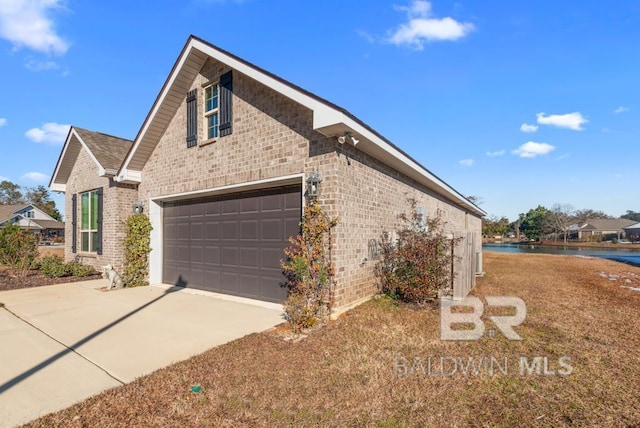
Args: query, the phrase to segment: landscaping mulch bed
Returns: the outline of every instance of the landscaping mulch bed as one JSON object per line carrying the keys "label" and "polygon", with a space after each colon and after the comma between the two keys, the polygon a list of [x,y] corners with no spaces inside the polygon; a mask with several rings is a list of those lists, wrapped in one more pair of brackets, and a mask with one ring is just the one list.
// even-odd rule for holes
{"label": "landscaping mulch bed", "polygon": [[[282,329],[248,336],[103,393],[60,412],[46,416],[28,425],[35,427],[213,426],[217,427],[332,426],[412,427],[416,426],[545,427],[593,426],[640,427],[640,293],[630,289],[640,287],[640,268],[600,259],[565,256],[484,252],[486,277],[480,278],[473,294],[483,300],[486,296],[517,296],[526,303],[527,315],[523,324],[514,328],[524,340],[510,341],[500,334],[488,334],[497,328],[483,315],[487,331],[480,340],[463,342],[441,341],[439,308],[419,308],[396,304],[385,298],[369,301],[299,341],[284,341]],[[475,370],[466,363],[473,357],[477,363],[482,356],[495,359],[503,368]],[[523,356],[531,364],[536,357],[545,362],[531,373],[521,372]],[[570,374],[558,362],[568,356]],[[448,367],[441,370],[440,359],[450,358]]]}
{"label": "landscaping mulch bed", "polygon": [[10,273],[7,269],[0,267],[0,291],[34,287],[64,283],[97,279],[101,278],[101,274],[97,273],[93,275],[82,277],[72,277],[50,278],[43,275],[38,271],[30,271],[23,277],[12,275]]}

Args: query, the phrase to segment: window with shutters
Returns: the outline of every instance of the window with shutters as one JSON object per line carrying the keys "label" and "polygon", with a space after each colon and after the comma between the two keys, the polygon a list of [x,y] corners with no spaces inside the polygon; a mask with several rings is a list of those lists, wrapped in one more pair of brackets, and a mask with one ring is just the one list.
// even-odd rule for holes
{"label": "window with shutters", "polygon": [[218,84],[212,84],[204,87],[204,112],[206,120],[207,138],[212,139],[218,138],[219,134],[219,88]]}
{"label": "window with shutters", "polygon": [[80,224],[80,252],[86,252],[97,253],[99,244],[99,202],[98,190],[94,190],[80,194],[80,215],[81,219]]}

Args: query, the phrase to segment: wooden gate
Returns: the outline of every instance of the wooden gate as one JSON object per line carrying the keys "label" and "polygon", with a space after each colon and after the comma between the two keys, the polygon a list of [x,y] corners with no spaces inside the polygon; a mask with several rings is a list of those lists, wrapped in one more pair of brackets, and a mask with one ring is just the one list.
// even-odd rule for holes
{"label": "wooden gate", "polygon": [[460,299],[465,297],[475,285],[475,274],[476,258],[473,232],[466,231],[464,232],[456,232],[453,234],[454,240],[459,239],[458,245],[454,247],[452,264],[453,290],[453,295],[454,299]]}

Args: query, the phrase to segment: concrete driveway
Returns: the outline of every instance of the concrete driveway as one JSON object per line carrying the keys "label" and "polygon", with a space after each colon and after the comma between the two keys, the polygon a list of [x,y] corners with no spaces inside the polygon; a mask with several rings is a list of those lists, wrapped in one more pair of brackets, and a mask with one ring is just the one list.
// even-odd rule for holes
{"label": "concrete driveway", "polygon": [[104,292],[97,289],[107,284],[105,279],[35,288],[0,292],[0,342],[0,427],[10,427],[24,423],[50,412],[60,410],[109,388],[119,386],[175,362],[183,360],[216,346],[255,332],[263,331],[283,322],[280,305],[252,302],[178,288],[145,287]]}

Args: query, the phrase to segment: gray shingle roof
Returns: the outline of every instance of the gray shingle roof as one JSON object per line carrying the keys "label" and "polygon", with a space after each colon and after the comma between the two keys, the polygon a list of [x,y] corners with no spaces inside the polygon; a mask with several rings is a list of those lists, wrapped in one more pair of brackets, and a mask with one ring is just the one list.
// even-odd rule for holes
{"label": "gray shingle roof", "polygon": [[586,221],[582,227],[583,229],[604,230],[611,231],[616,230],[620,230],[637,222],[631,220],[625,219],[592,219]]}
{"label": "gray shingle roof", "polygon": [[13,217],[13,214],[18,211],[27,206],[29,205],[25,204],[19,204],[17,205],[0,205],[0,222],[5,220],[11,217]]}
{"label": "gray shingle roof", "polygon": [[80,128],[74,126],[73,128],[78,134],[91,152],[102,166],[104,168],[108,170],[118,170],[122,164],[127,153],[133,143],[132,141],[109,135]]}

